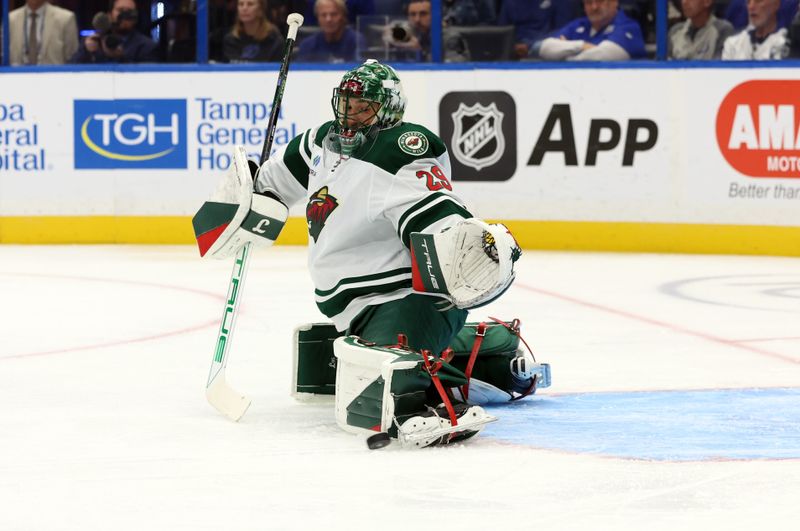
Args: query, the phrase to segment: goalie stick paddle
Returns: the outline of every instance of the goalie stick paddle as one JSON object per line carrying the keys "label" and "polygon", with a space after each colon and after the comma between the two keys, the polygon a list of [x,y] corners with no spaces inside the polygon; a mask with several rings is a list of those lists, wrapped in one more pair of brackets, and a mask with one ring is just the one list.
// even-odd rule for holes
{"label": "goalie stick paddle", "polygon": [[[238,421],[246,412],[251,402],[248,397],[230,387],[225,377],[225,370],[237,313],[249,264],[250,246],[249,241],[237,253],[229,284],[225,307],[221,321],[206,388],[206,399],[220,412],[233,421]],[[289,28],[267,128],[259,164],[260,167],[268,158],[271,150],[289,68],[290,59],[299,27],[303,24],[303,15],[292,13],[286,18]]]}

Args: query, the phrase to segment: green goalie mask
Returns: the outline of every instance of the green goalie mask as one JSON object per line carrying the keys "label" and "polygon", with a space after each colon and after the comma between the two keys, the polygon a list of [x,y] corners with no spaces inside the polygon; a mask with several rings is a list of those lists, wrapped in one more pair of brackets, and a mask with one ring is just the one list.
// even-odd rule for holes
{"label": "green goalie mask", "polygon": [[333,151],[345,156],[350,156],[360,147],[371,141],[380,130],[393,127],[402,121],[406,100],[401,83],[394,69],[370,58],[361,65],[345,74],[338,86],[334,88],[331,102],[335,118],[332,133],[329,137],[329,146]]}

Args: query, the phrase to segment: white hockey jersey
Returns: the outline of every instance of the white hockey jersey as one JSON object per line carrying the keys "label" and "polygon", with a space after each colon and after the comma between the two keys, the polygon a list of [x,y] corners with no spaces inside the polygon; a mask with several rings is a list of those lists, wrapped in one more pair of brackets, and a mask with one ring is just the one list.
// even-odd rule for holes
{"label": "white hockey jersey", "polygon": [[784,59],[788,56],[789,50],[788,33],[786,29],[782,28],[770,34],[763,40],[755,39],[753,27],[748,28],[726,39],[724,43],[721,59],[726,60],[773,60]]}
{"label": "white hockey jersey", "polygon": [[405,297],[412,292],[409,237],[412,232],[434,233],[463,219],[472,217],[460,199],[452,193],[449,156],[441,139],[422,126],[406,122],[380,132],[370,150],[345,159],[325,150],[323,144],[333,122],[327,122],[318,128],[307,131],[290,141],[284,149],[263,165],[256,181],[256,191],[272,191],[289,206],[305,200],[309,242],[308,265],[315,288],[315,301],[322,313],[331,318],[338,330],[345,331],[352,320],[367,306]]}

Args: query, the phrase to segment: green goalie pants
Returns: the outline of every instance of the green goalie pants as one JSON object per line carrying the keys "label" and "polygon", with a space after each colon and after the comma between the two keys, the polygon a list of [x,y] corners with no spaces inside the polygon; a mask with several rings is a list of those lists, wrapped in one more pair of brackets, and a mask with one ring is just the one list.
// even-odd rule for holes
{"label": "green goalie pants", "polygon": [[[401,333],[407,336],[410,347],[416,350],[427,349],[437,356],[450,345],[455,353],[450,365],[461,371],[465,371],[477,335],[478,323],[465,323],[467,311],[454,308],[440,313],[435,303],[441,299],[413,294],[402,299],[366,308],[351,323],[346,335],[355,335],[378,345],[392,345],[397,343],[397,336]],[[295,389],[296,393],[334,394],[336,360],[333,351],[333,340],[340,335],[332,325],[315,325],[297,331]],[[515,356],[520,337],[499,324],[490,321],[487,326],[471,376],[509,392],[513,386],[509,365],[510,360]]]}
{"label": "green goalie pants", "polygon": [[433,355],[438,355],[451,344],[453,339],[464,326],[468,312],[462,309],[454,308],[444,311],[438,311],[443,299],[422,295],[412,294],[404,298],[365,308],[351,323],[346,333],[380,345],[396,344],[400,333],[407,335],[409,347],[415,350],[428,349]]}

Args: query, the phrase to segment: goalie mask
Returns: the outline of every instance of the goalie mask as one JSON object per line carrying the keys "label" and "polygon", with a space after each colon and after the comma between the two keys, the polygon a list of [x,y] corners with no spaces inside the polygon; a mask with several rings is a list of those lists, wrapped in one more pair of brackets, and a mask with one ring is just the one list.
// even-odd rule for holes
{"label": "goalie mask", "polygon": [[339,84],[333,91],[333,96],[331,101],[335,119],[331,134],[327,136],[329,150],[344,156],[351,156],[356,150],[372,141],[380,130],[393,127],[402,121],[406,100],[401,83],[394,69],[373,59],[369,59],[358,67],[346,73]]}

